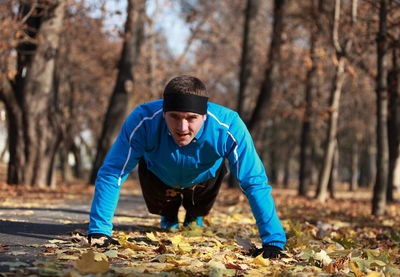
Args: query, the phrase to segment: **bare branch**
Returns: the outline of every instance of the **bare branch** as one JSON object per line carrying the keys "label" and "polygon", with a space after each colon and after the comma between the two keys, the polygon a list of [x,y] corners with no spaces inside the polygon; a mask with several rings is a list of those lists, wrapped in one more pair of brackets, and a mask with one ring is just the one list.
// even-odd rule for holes
{"label": "bare branch", "polygon": [[342,51],[342,49],[339,42],[338,36],[338,32],[340,16],[340,1],[342,0],[335,0],[334,18],[332,34],[333,44],[337,53],[341,53]]}

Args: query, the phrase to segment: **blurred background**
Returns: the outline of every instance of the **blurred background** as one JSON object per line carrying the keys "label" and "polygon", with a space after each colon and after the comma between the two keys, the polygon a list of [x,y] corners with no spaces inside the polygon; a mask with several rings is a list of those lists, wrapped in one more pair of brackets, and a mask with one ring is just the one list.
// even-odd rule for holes
{"label": "blurred background", "polygon": [[[263,160],[271,185],[296,189],[299,195],[316,197],[322,202],[335,195],[336,187],[354,192],[361,188],[373,191],[373,214],[383,214],[386,201],[393,201],[400,184],[400,97],[400,0],[302,0],[296,1],[280,0],[110,0],[106,1],[62,0],[10,0],[0,2],[0,158],[4,172],[2,182],[12,185],[46,187],[67,186],[78,179],[93,184],[98,170],[128,114],[138,105],[161,98],[164,86],[173,77],[182,74],[192,74],[205,81],[211,96],[211,101],[228,107],[238,112],[251,132],[258,152]],[[230,176],[227,181],[231,187],[238,186]]]}

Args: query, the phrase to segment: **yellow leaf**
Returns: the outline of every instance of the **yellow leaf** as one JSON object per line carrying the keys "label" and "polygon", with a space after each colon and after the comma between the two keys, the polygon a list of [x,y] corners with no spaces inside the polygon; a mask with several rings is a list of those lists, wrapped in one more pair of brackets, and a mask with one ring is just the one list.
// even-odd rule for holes
{"label": "yellow leaf", "polygon": [[76,261],[76,268],[86,273],[100,274],[109,271],[109,262],[103,260],[99,261],[95,261],[95,253],[92,251],[88,251],[90,252],[84,253],[80,259]]}
{"label": "yellow leaf", "polygon": [[376,272],[371,272],[367,274],[366,277],[383,277],[384,275],[380,273]]}
{"label": "yellow leaf", "polygon": [[[182,232],[185,236],[191,237],[195,237],[202,236],[203,234],[203,229],[200,227],[196,225],[192,225],[194,226],[191,226],[189,230]],[[195,224],[194,222],[193,224]]]}
{"label": "yellow leaf", "polygon": [[137,255],[136,254],[136,252],[131,249],[127,248],[129,249],[125,249],[119,253],[121,254],[121,255],[129,257]]}
{"label": "yellow leaf", "polygon": [[110,251],[106,251],[104,254],[109,258],[117,258],[118,256],[118,251],[116,250],[108,250]]}
{"label": "yellow leaf", "polygon": [[253,264],[255,264],[259,266],[268,266],[270,265],[270,261],[269,259],[265,259],[261,256],[263,255],[261,255],[257,256],[257,257],[253,259]]}
{"label": "yellow leaf", "polygon": [[78,256],[63,254],[61,254],[57,256],[57,259],[64,260],[78,260],[79,258]]}
{"label": "yellow leaf", "polygon": [[147,238],[148,238],[153,241],[157,242],[158,240],[152,232],[147,232],[149,233],[146,233]]}
{"label": "yellow leaf", "polygon": [[182,240],[183,239],[182,235],[178,234],[179,235],[176,235],[172,238],[171,239],[172,244],[175,245],[179,244]]}
{"label": "yellow leaf", "polygon": [[350,261],[350,265],[352,270],[356,277],[360,277],[365,275],[360,271],[355,263],[351,262]]}
{"label": "yellow leaf", "polygon": [[96,261],[100,261],[105,260],[103,261],[108,261],[108,259],[107,257],[104,253],[94,252],[94,260]]}

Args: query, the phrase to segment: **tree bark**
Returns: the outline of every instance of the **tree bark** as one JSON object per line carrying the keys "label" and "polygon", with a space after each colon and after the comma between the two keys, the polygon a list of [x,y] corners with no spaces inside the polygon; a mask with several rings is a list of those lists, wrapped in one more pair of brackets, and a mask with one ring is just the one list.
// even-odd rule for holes
{"label": "tree bark", "polygon": [[342,86],[344,81],[344,70],[345,62],[344,57],[339,59],[339,63],[336,69],[336,74],[334,80],[334,85],[331,94],[330,107],[331,113],[330,113],[326,147],[325,149],[323,163],[319,179],[318,188],[316,198],[321,202],[325,202],[327,197],[327,191],[328,183],[331,171],[333,160],[336,144],[336,140],[337,128],[339,112],[339,104],[341,93]]}
{"label": "tree bark", "polygon": [[26,160],[24,184],[28,186],[35,185],[42,187],[50,184],[50,177],[52,173],[52,167],[51,160],[53,160],[54,152],[58,147],[58,136],[56,120],[56,110],[53,104],[54,91],[53,80],[55,67],[55,63],[64,14],[65,6],[65,1],[61,0],[49,5],[44,15],[46,18],[40,25],[37,38],[38,42],[37,48],[27,69],[27,73],[24,82],[24,96],[22,105],[24,111],[25,145]]}
{"label": "tree bark", "polygon": [[56,56],[65,8],[65,0],[46,2],[21,2],[19,11],[22,16],[26,18],[26,33],[31,37],[31,42],[23,42],[18,45],[17,74],[14,80],[3,80],[1,84],[0,96],[6,105],[10,143],[9,148],[10,157],[7,180],[8,184],[18,184],[43,186],[51,184],[53,169],[54,156],[60,139],[58,132],[57,112],[54,103],[54,91],[53,82]]}
{"label": "tree bark", "polygon": [[335,197],[335,184],[336,184],[338,180],[338,176],[339,158],[339,153],[338,144],[336,140],[336,145],[334,154],[332,166],[329,180],[328,185],[329,194],[331,199],[334,199]]}
{"label": "tree bark", "polygon": [[[351,33],[343,48],[340,44],[339,39],[339,31],[338,33],[340,14],[340,0],[335,0],[334,20],[333,24],[332,35],[333,44],[335,49],[337,62],[335,75],[332,88],[330,102],[330,112],[328,130],[326,145],[324,156],[323,164],[320,175],[316,197],[320,202],[325,202],[327,197],[327,190],[329,178],[331,172],[336,142],[337,129],[339,113],[339,107],[342,87],[344,82],[345,74],[344,67],[345,69],[345,56],[351,50],[353,36]],[[357,0],[352,0],[352,28],[356,20]]]}
{"label": "tree bark", "polygon": [[303,196],[307,196],[307,193],[312,181],[312,130],[312,119],[313,111],[312,104],[314,100],[314,91],[317,87],[317,60],[316,45],[320,30],[319,24],[317,23],[318,17],[315,10],[316,9],[313,0],[311,10],[312,20],[310,32],[311,33],[310,40],[310,51],[311,67],[308,69],[306,78],[305,99],[305,109],[302,126],[300,150],[300,161],[299,180],[298,195]]}
{"label": "tree bark", "polygon": [[[249,94],[249,81],[252,76],[252,72],[254,65],[254,54],[256,42],[257,32],[256,34],[257,20],[257,16],[260,6],[260,0],[247,0],[247,4],[245,12],[245,20],[243,33],[242,48],[241,59],[240,64],[239,83],[239,87],[237,105],[237,111],[240,117],[246,122],[248,116],[247,112],[249,108],[249,97],[247,97]],[[237,188],[240,186],[234,177],[230,172],[228,180],[228,187],[233,188]]]}
{"label": "tree bark", "polygon": [[93,165],[89,183],[94,184],[97,177],[97,172],[101,166],[115,138],[119,131],[126,116],[129,100],[132,97],[135,78],[135,67],[140,55],[140,50],[143,40],[143,33],[145,17],[145,12],[146,0],[128,0],[127,17],[125,25],[125,32],[123,48],[119,64],[119,70],[114,90],[112,95],[110,101],[104,122],[102,132],[97,145],[97,153]]}
{"label": "tree bark", "polygon": [[157,82],[157,76],[156,72],[158,63],[157,62],[156,36],[156,33],[154,29],[154,22],[156,21],[159,9],[159,4],[157,0],[155,2],[155,10],[152,16],[148,21],[149,28],[147,40],[149,49],[148,50],[149,52],[147,60],[147,70],[148,76],[147,83],[151,98],[157,97],[157,93],[159,89]]}
{"label": "tree bark", "polygon": [[[247,126],[250,132],[254,131],[256,126],[263,120],[264,113],[269,103],[271,97],[273,86],[274,86],[273,81],[277,73],[279,67],[280,59],[280,53],[282,41],[282,36],[284,25],[283,23],[284,15],[285,0],[274,0],[274,9],[273,16],[274,20],[273,27],[271,42],[268,54],[268,59],[267,66],[265,72],[264,77],[257,100],[256,105],[252,114],[249,121],[247,122]],[[260,130],[262,134],[264,130]]]}
{"label": "tree bark", "polygon": [[389,160],[388,186],[387,191],[387,201],[392,202],[394,201],[393,193],[395,185],[395,176],[394,172],[396,167],[396,162],[399,157],[400,141],[399,125],[400,125],[399,115],[399,111],[400,91],[400,70],[398,62],[399,57],[398,53],[398,49],[394,47],[392,53],[393,66],[391,70],[388,74],[388,79],[389,109],[387,125],[388,125]]}
{"label": "tree bark", "polygon": [[356,190],[358,186],[359,164],[359,160],[358,141],[355,141],[352,146],[351,155],[351,177],[349,190],[351,191],[355,191]]}
{"label": "tree bark", "polygon": [[387,91],[387,62],[388,51],[387,40],[387,12],[388,0],[380,0],[379,21],[379,31],[377,37],[377,72],[378,72],[376,81],[377,83],[376,91],[377,97],[377,173],[372,202],[372,215],[385,215],[387,191],[389,159],[388,134],[387,125],[388,108]]}
{"label": "tree bark", "polygon": [[19,184],[23,183],[25,160],[25,149],[23,127],[23,111],[21,105],[11,84],[8,80],[2,79],[1,84],[0,94],[0,98],[5,104],[6,111],[7,115],[7,120],[9,144],[9,153],[10,157],[8,165],[7,176],[7,184]]}
{"label": "tree bark", "polygon": [[253,70],[255,58],[255,49],[257,34],[256,30],[257,26],[257,16],[260,9],[261,4],[259,0],[247,0],[247,4],[245,12],[245,21],[243,33],[242,49],[240,65],[239,81],[239,85],[238,100],[237,109],[238,113],[245,122],[248,118],[249,102],[250,87],[249,85]]}
{"label": "tree bark", "polygon": [[371,188],[374,186],[376,178],[376,150],[374,146],[371,142],[367,141],[365,146],[361,153],[360,172],[360,179],[359,186],[362,187],[367,188]]}

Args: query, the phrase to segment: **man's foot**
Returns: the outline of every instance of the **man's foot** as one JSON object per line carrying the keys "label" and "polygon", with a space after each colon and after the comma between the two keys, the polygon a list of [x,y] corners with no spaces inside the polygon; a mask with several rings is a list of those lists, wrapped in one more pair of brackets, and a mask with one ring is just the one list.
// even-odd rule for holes
{"label": "man's foot", "polygon": [[197,226],[202,227],[202,216],[195,216],[187,212],[185,218],[183,225],[184,226],[188,226],[192,223],[195,222]]}
{"label": "man's foot", "polygon": [[163,216],[161,218],[161,228],[168,229],[177,229],[179,228],[179,224],[177,216],[172,218]]}

